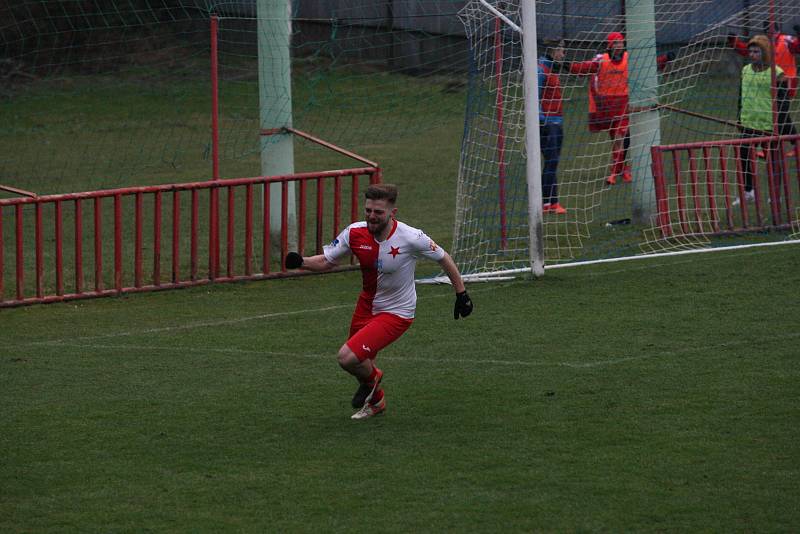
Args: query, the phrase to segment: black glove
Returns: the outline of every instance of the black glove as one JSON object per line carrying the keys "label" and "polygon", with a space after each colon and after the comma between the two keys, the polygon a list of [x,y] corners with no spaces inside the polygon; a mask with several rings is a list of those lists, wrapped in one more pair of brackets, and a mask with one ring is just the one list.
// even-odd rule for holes
{"label": "black glove", "polygon": [[456,299],[454,307],[454,319],[458,320],[460,316],[461,317],[466,317],[471,314],[473,308],[473,304],[466,290],[456,294]]}
{"label": "black glove", "polygon": [[300,268],[303,264],[303,257],[299,253],[295,252],[289,252],[286,256],[284,264],[287,269],[296,269]]}
{"label": "black glove", "polygon": [[670,62],[674,60],[676,56],[676,53],[673,51],[668,51],[665,55],[667,61]]}

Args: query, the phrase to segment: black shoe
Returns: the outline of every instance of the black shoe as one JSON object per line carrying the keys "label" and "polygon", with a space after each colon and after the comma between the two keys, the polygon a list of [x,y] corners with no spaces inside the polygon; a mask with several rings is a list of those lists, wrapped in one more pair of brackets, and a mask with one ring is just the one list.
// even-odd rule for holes
{"label": "black shoe", "polygon": [[353,408],[357,409],[362,408],[365,403],[366,398],[372,390],[372,386],[365,383],[361,383],[355,393],[352,399],[351,403]]}
{"label": "black shoe", "polygon": [[358,409],[363,407],[367,398],[375,390],[377,390],[377,385],[379,385],[382,379],[383,373],[381,370],[376,368],[377,372],[377,377],[374,382],[364,383],[360,384],[352,399],[351,403],[353,408]]}

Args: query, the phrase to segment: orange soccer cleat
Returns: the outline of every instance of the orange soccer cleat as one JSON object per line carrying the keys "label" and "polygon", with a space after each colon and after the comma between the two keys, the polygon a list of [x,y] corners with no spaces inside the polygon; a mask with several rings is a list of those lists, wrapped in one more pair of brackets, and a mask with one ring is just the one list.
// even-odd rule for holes
{"label": "orange soccer cleat", "polygon": [[628,183],[632,182],[632,179],[631,168],[626,166],[623,172],[623,182]]}

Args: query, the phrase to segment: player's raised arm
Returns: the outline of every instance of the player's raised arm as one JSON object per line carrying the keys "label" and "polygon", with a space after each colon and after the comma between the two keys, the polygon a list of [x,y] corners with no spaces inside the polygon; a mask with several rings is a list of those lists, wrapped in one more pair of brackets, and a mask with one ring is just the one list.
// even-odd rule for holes
{"label": "player's raised arm", "polygon": [[316,272],[323,272],[328,271],[334,268],[335,264],[328,261],[323,254],[308,257],[304,257],[296,252],[289,252],[285,259],[285,265],[287,269],[301,269]]}
{"label": "player's raised arm", "polygon": [[599,62],[593,59],[594,60],[590,60],[578,62],[573,62],[568,65],[568,73],[576,75],[585,75],[596,74],[599,70],[600,66]]}

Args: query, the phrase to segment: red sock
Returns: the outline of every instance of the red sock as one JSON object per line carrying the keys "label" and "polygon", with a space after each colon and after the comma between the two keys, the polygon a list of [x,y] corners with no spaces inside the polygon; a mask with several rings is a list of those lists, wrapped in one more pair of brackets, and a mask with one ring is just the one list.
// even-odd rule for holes
{"label": "red sock", "polygon": [[373,368],[371,373],[367,381],[367,383],[373,383],[378,375],[380,371],[373,363]]}
{"label": "red sock", "polygon": [[623,171],[624,167],[625,157],[624,150],[612,150],[612,174],[615,176],[620,175]]}

